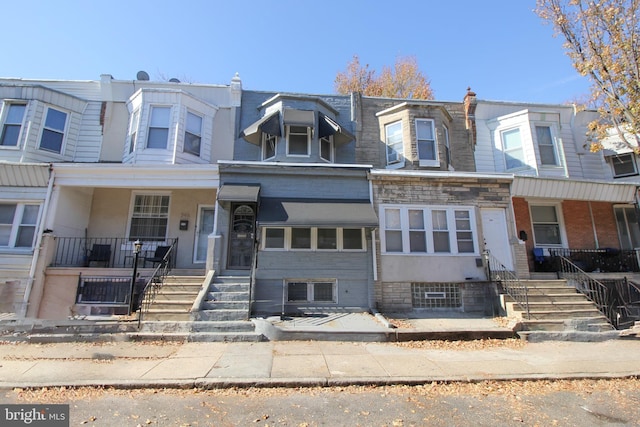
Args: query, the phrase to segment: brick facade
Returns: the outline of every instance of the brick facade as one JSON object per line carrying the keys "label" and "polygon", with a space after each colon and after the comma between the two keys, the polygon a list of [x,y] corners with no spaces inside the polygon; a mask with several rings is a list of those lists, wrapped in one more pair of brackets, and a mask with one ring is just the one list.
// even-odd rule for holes
{"label": "brick facade", "polygon": [[[565,200],[561,202],[562,215],[568,248],[573,249],[620,248],[617,227],[614,212],[614,204],[607,202],[595,202],[571,200]],[[535,268],[532,252],[534,244],[533,232],[529,208],[529,204],[524,198],[513,197],[513,206],[517,230],[523,230],[529,235],[525,246],[529,268],[532,272]]]}

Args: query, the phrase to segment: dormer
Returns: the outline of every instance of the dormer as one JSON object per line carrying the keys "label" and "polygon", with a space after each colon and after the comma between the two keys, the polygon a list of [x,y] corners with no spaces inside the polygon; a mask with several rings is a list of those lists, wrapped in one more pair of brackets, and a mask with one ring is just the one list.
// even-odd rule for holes
{"label": "dormer", "polygon": [[[88,104],[86,100],[38,85],[4,84],[0,86],[0,158],[7,161],[24,162],[63,162],[76,160],[78,137],[83,119],[83,115]],[[83,147],[84,152],[92,152],[91,148]],[[98,115],[94,123],[98,125]],[[100,150],[97,144],[94,151]]]}
{"label": "dormer", "polygon": [[549,176],[568,176],[566,165],[564,148],[560,137],[561,125],[560,113],[555,111],[525,109],[488,120],[487,124],[492,136],[494,151],[494,161],[497,172],[509,172],[524,175]]}
{"label": "dormer", "polygon": [[[386,152],[386,169],[402,169],[452,170],[450,138],[454,124],[452,116],[442,104],[433,102],[417,101],[404,102],[376,113],[380,129],[380,139],[385,144]],[[461,169],[472,170],[472,165]]]}
{"label": "dormer", "polygon": [[127,104],[129,115],[128,131],[124,146],[123,163],[161,163],[165,164],[210,163],[213,149],[213,123],[218,107],[202,100],[181,89],[153,88],[142,88],[132,95]]}
{"label": "dormer", "polygon": [[240,136],[247,142],[259,147],[259,160],[269,162],[273,161],[303,163],[339,163],[339,149],[355,139],[353,135],[342,126],[337,119],[338,113],[334,108],[319,98],[303,96],[287,95],[278,94],[261,104],[258,108],[258,119],[244,128]]}

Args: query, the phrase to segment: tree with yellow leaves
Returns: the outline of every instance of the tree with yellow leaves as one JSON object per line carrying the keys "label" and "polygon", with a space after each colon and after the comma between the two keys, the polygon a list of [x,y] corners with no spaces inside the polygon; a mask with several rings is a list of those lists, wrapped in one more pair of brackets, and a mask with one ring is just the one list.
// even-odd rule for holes
{"label": "tree with yellow leaves", "polygon": [[385,66],[378,77],[374,70],[369,70],[369,65],[361,66],[358,55],[354,55],[352,60],[347,66],[346,70],[337,74],[334,83],[334,87],[337,93],[346,94],[353,92],[359,92],[364,95],[381,97],[413,99],[433,99],[434,95],[428,79],[420,71],[415,57],[398,57],[393,69]]}
{"label": "tree with yellow leaves", "polygon": [[602,148],[600,141],[608,135],[615,134],[626,144],[638,153],[640,144],[640,0],[537,0],[536,13],[544,20],[552,24],[557,33],[565,38],[564,45],[576,69],[581,75],[589,77],[592,83],[591,94],[592,100],[598,107],[600,119],[590,124],[589,128],[594,139],[591,147],[594,152]]}

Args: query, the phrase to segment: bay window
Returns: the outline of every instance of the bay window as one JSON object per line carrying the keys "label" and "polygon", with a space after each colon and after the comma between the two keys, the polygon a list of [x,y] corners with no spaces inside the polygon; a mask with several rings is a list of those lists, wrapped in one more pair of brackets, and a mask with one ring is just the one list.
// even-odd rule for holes
{"label": "bay window", "polygon": [[381,206],[382,229],[381,238],[384,253],[428,254],[478,254],[474,210],[470,207]]}
{"label": "bay window", "polygon": [[61,153],[63,144],[67,119],[67,113],[53,108],[48,108],[47,111],[39,147],[40,149],[57,153]]}

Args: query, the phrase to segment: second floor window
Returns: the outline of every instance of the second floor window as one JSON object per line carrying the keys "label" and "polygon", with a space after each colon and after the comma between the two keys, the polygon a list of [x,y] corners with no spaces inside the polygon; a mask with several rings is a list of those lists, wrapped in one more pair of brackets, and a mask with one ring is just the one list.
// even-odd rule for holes
{"label": "second floor window", "polygon": [[507,170],[519,168],[525,166],[523,145],[522,145],[520,129],[518,128],[501,132],[501,137],[504,151],[505,165]]}
{"label": "second floor window", "polygon": [[12,146],[14,147],[18,145],[19,137],[26,108],[26,104],[7,103],[9,104],[5,104],[4,115],[5,113],[4,121],[0,138],[0,146]]}
{"label": "second floor window", "polygon": [[262,160],[270,160],[276,156],[276,150],[277,136],[268,134],[263,132],[262,137]]}
{"label": "second floor window", "polygon": [[334,151],[333,136],[328,136],[320,139],[320,158],[325,161],[330,163],[334,162]]}
{"label": "second floor window", "polygon": [[151,109],[147,140],[147,148],[157,148],[166,149],[168,141],[171,107],[151,107]]}
{"label": "second floor window", "polygon": [[385,126],[385,140],[387,148],[387,165],[399,163],[403,161],[403,155],[402,122],[399,121]]}
{"label": "second floor window", "polygon": [[131,121],[130,130],[129,153],[131,153],[134,151],[137,137],[137,133],[139,122],[140,110],[134,110]]}
{"label": "second floor window", "polygon": [[555,166],[559,165],[557,157],[551,130],[551,127],[547,126],[535,126],[536,134],[540,156],[540,165]]}
{"label": "second floor window", "polygon": [[611,162],[614,174],[614,178],[637,175],[638,173],[636,163],[633,152],[628,154],[622,154],[611,157]]}
{"label": "second floor window", "polygon": [[186,128],[184,138],[184,152],[199,156],[200,156],[202,127],[202,117],[187,111],[186,124]]}
{"label": "second floor window", "polygon": [[40,143],[40,149],[57,153],[62,153],[62,148],[67,118],[67,113],[53,108],[48,108],[47,110],[46,117]]}
{"label": "second floor window", "polygon": [[429,119],[415,119],[418,153],[419,161],[433,161],[437,160],[434,126],[434,121]]}
{"label": "second floor window", "polygon": [[287,149],[287,154],[291,156],[310,156],[310,128],[306,126],[292,126],[287,126],[287,140],[288,144]]}

